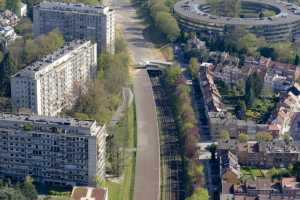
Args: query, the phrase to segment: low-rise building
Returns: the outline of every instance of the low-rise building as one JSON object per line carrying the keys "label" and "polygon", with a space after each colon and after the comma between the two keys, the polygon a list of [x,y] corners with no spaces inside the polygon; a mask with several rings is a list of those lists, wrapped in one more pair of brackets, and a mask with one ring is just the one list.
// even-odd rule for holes
{"label": "low-rise building", "polygon": [[199,74],[198,77],[201,91],[203,96],[204,101],[204,105],[206,109],[207,112],[220,112],[224,109],[224,105],[221,100],[221,96],[214,82],[213,77],[213,73],[211,69],[212,65],[213,64],[205,63],[200,66]]}
{"label": "low-rise building", "polygon": [[222,181],[225,181],[232,184],[237,184],[240,182],[241,174],[240,170],[240,166],[238,162],[238,158],[232,153],[229,151],[225,151],[227,152],[223,152],[220,156],[219,154],[220,160],[220,174],[222,178]]}
{"label": "low-rise building", "polygon": [[26,4],[22,2],[21,1],[20,9],[19,13],[20,17],[26,17],[27,15],[27,11],[28,7],[27,9],[27,4]]}
{"label": "low-rise building", "polygon": [[263,168],[282,167],[288,167],[289,164],[292,164],[299,160],[300,153],[296,146],[292,143],[287,144],[284,140],[275,140],[271,142],[253,142],[241,143],[238,145],[237,154],[239,162],[242,166],[250,166]]}
{"label": "low-rise building", "polygon": [[72,191],[71,198],[73,200],[108,200],[108,191],[106,188],[102,188],[98,187],[97,188],[91,187],[74,187]]}
{"label": "low-rise building", "polygon": [[72,186],[77,185],[95,185],[95,177],[103,178],[105,173],[105,146],[106,130],[105,126],[100,126],[96,121],[90,120],[78,120],[71,118],[58,118],[37,116],[21,115],[16,115],[0,113],[0,178],[14,180],[18,181],[22,180],[27,176],[33,177],[34,181],[39,183],[59,185],[68,185]]}
{"label": "low-rise building", "polygon": [[279,129],[279,134],[281,134],[281,135],[287,132],[289,132],[290,126],[291,128],[291,123],[293,120],[296,113],[297,112],[299,111],[300,107],[300,96],[295,95],[293,92],[289,92],[278,105],[276,110],[274,113],[271,117],[271,124],[276,125]]}
{"label": "low-rise building", "polygon": [[0,38],[3,40],[1,41],[5,44],[1,44],[4,46],[2,47],[7,47],[8,44],[14,41],[17,37],[17,35],[12,27],[8,26],[4,27],[0,27]]}

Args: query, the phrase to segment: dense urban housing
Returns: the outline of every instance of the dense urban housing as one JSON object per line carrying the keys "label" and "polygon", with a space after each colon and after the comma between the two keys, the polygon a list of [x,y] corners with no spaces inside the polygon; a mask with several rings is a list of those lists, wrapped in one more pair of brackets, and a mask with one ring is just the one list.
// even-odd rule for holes
{"label": "dense urban housing", "polygon": [[38,61],[35,62],[28,66],[11,77],[11,97],[14,111],[18,111],[23,108],[39,115],[50,116],[55,116],[62,111],[62,109],[72,106],[78,96],[87,89],[86,88],[89,81],[95,76],[97,68],[97,45],[89,41],[76,40],[67,44],[62,48]]}
{"label": "dense urban housing", "polygon": [[98,51],[101,52],[105,51],[110,53],[114,53],[115,33],[115,26],[114,11],[108,7],[100,6],[95,6],[95,7],[82,4],[78,4],[55,2],[49,2],[45,1],[34,7],[33,16],[33,31],[35,36],[38,36],[42,34],[46,34],[56,28],[58,28],[68,42],[75,39],[85,39],[97,42],[98,46]]}
{"label": "dense urban housing", "polygon": [[103,178],[105,171],[105,142],[106,128],[97,124],[96,121],[81,121],[71,118],[58,118],[35,116],[6,114],[0,113],[0,157],[1,161],[0,166],[0,179],[22,180],[28,175],[34,178],[35,182],[59,185],[94,185],[96,175]]}

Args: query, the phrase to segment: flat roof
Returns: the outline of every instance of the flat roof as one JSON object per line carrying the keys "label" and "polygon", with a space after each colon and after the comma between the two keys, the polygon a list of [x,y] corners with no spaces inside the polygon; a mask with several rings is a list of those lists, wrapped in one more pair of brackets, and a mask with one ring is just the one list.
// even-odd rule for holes
{"label": "flat roof", "polygon": [[110,11],[114,11],[112,9],[107,6],[104,6],[100,4],[94,6],[86,4],[80,3],[72,3],[56,2],[44,1],[34,7],[38,7],[41,9],[53,10],[58,11],[67,11],[80,13],[93,14],[105,14]]}
{"label": "flat roof", "polygon": [[209,13],[202,11],[199,7],[207,4],[207,0],[184,0],[177,2],[174,6],[174,12],[181,17],[185,18],[195,23],[199,23],[204,22],[208,24],[219,25],[242,25],[247,26],[264,25],[268,26],[277,25],[283,24],[284,25],[299,21],[300,21],[300,15],[298,15],[297,12],[300,14],[300,9],[298,6],[288,3],[283,2],[276,0],[272,1],[270,0],[259,1],[261,0],[241,0],[244,2],[248,2],[260,4],[266,4],[276,8],[281,11],[276,15],[272,17],[265,17],[261,19],[259,18],[239,18],[225,17],[213,15]]}
{"label": "flat roof", "polygon": [[[36,124],[50,124],[57,125],[70,126],[82,128],[89,128],[95,124],[97,122],[94,120],[79,120],[74,118],[66,117],[54,117],[44,116],[32,115],[20,114],[0,113],[0,121],[16,121],[22,123],[27,123],[25,122]],[[1,124],[0,127],[1,129]]]}
{"label": "flat roof", "polygon": [[45,68],[50,65],[54,62],[58,60],[64,56],[70,53],[83,45],[88,44],[90,44],[90,41],[82,40],[74,40],[74,41],[66,43],[63,47],[57,50],[53,53],[46,56],[39,60],[34,62],[23,69],[19,71],[11,77],[23,76],[27,76],[28,74],[28,72],[32,74],[33,74]]}

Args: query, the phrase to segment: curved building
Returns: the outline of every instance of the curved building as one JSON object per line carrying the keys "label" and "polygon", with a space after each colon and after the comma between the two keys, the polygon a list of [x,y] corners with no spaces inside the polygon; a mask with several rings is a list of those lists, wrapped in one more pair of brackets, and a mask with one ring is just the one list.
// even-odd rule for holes
{"label": "curved building", "polygon": [[[294,41],[300,39],[300,8],[296,5],[284,2],[267,0],[262,1],[258,0],[241,0],[241,10],[240,17],[226,17],[221,14],[218,16],[211,14],[211,7],[206,0],[184,0],[176,3],[174,7],[174,13],[181,27],[189,31],[213,33],[211,32],[223,32],[226,27],[243,27],[250,32],[255,34],[260,37],[263,36],[268,41]],[[250,16],[249,13],[258,13],[264,10],[271,10],[276,14],[271,17],[260,17]]]}

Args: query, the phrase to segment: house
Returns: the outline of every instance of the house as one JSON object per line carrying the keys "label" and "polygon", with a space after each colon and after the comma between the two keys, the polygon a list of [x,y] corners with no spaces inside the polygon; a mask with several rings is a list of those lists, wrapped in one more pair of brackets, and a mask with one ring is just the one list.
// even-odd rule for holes
{"label": "house", "polygon": [[12,27],[9,26],[3,27],[0,26],[0,38],[2,39],[1,41],[2,43],[2,47],[6,48],[8,44],[14,41],[17,37],[17,35]]}
{"label": "house", "polygon": [[224,105],[221,100],[221,96],[214,82],[213,77],[213,73],[211,69],[213,65],[209,63],[203,63],[200,67],[198,77],[201,91],[204,97],[204,103],[207,114],[209,112],[220,112],[224,110]]}
{"label": "house", "polygon": [[222,181],[225,181],[231,184],[238,184],[240,181],[241,174],[240,170],[240,166],[238,162],[238,158],[232,153],[229,151],[227,151],[219,155],[220,161],[220,177],[222,177]]}
{"label": "house", "polygon": [[298,149],[295,144],[291,141],[287,142],[281,139],[276,139],[270,142],[249,141],[245,143],[241,143],[235,139],[231,139],[227,141],[219,141],[217,151],[220,157],[221,156],[228,151],[229,151],[237,156],[238,162],[241,166],[252,167],[266,168],[279,167],[286,167],[290,164],[294,163],[300,159],[300,153]]}
{"label": "house", "polygon": [[97,188],[91,187],[74,187],[72,191],[71,198],[73,200],[108,200],[108,191],[106,188],[102,188],[98,187]]}
{"label": "house", "polygon": [[27,4],[26,4],[22,2],[21,2],[19,14],[20,17],[26,17],[27,15]]}
{"label": "house", "polygon": [[271,142],[263,142],[251,141],[246,143],[242,143],[238,144],[236,152],[240,165],[245,166],[257,167],[261,168],[284,167],[288,167],[288,165],[294,163],[299,160],[300,153],[295,145],[291,141],[288,145],[284,140],[274,140]]}
{"label": "house", "polygon": [[214,77],[219,80],[221,80],[227,83],[235,83],[241,80],[245,80],[245,79],[248,75],[248,73],[246,72],[244,73],[241,69],[236,66],[230,65],[226,65],[218,64],[214,69]]}
{"label": "house", "polygon": [[269,132],[268,128],[268,124],[257,124],[256,122],[249,120],[239,120],[234,117],[227,112],[228,113],[220,113],[210,112],[209,115],[209,124],[210,132],[213,137],[217,135],[221,130],[227,130],[232,138],[238,138],[239,134],[242,133],[247,133],[250,139],[255,139],[255,136],[257,132]]}
{"label": "house", "polygon": [[296,113],[297,112],[299,111],[300,107],[300,96],[296,96],[293,92],[288,92],[288,93],[278,105],[276,110],[273,114],[270,119],[271,123],[269,124],[275,125],[279,130],[279,134],[281,134],[281,135],[287,132],[289,132],[290,126],[290,124],[293,120]]}

